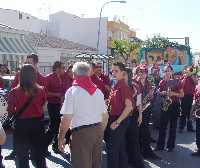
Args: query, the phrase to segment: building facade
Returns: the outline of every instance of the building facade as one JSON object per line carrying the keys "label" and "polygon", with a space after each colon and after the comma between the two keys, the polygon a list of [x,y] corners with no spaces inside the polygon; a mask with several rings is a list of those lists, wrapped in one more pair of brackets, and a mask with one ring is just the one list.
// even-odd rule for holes
{"label": "building facade", "polygon": [[11,71],[16,71],[16,69],[21,67],[26,59],[26,56],[32,53],[35,53],[39,55],[39,71],[44,74],[51,72],[51,67],[55,61],[63,61],[67,65],[71,60],[75,60],[75,56],[82,53],[96,53],[96,49],[80,44],[69,41],[65,39],[61,39],[56,37],[48,36],[45,34],[29,32],[19,30],[7,27],[0,26],[0,63],[8,66]]}
{"label": "building facade", "polygon": [[12,29],[8,27],[0,26],[0,63],[2,64],[6,64],[12,72],[13,71],[14,71],[23,64],[25,59],[28,54],[37,52],[25,38],[26,33],[22,31],[20,31],[16,29]]}
{"label": "building facade", "polygon": [[9,26],[16,29],[21,30],[37,33],[41,33],[41,32],[45,33],[47,30],[47,21],[39,19],[38,18],[26,13],[20,11],[8,9],[4,9],[0,8],[0,24]]}
{"label": "building facade", "polygon": [[123,22],[119,20],[114,20],[116,21],[108,21],[107,27],[108,35],[108,39],[107,43],[108,51],[109,55],[111,53],[112,43],[113,40],[129,40],[134,37],[136,37],[136,31],[132,30],[131,29],[128,25]]}
{"label": "building facade", "polygon": [[[61,38],[64,38],[69,40],[75,42],[89,46],[96,49],[97,45],[98,33],[98,28],[99,18],[82,18],[75,15],[70,14],[63,11],[62,11],[50,15],[48,30],[48,34],[51,35]],[[99,48],[100,54],[107,54],[107,18],[101,18],[100,31],[100,41]]]}

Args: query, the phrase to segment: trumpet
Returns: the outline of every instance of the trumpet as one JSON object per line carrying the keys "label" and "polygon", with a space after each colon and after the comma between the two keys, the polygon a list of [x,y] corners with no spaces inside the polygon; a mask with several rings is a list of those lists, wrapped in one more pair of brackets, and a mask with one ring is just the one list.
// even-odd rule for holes
{"label": "trumpet", "polygon": [[172,100],[169,95],[171,91],[171,89],[169,86],[167,90],[166,97],[164,98],[163,107],[162,105],[162,110],[165,112],[168,110],[170,105],[172,104]]}

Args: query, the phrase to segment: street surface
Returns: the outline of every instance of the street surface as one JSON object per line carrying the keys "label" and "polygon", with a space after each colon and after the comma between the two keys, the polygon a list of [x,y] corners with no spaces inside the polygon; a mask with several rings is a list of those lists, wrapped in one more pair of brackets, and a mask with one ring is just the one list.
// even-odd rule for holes
{"label": "street surface", "polygon": [[[175,151],[171,153],[165,152],[167,151],[158,152],[156,153],[160,155],[161,156],[163,160],[154,162],[150,161],[145,161],[146,167],[149,168],[200,168],[200,158],[198,157],[191,157],[190,155],[193,149],[194,151],[195,149],[195,133],[192,133],[185,132],[181,133],[177,133],[177,145]],[[47,161],[48,168],[63,168],[63,167],[67,168],[71,168],[70,162],[69,155],[63,155],[63,156],[55,154],[49,149],[51,151],[52,155],[46,159]],[[6,143],[3,147],[3,155],[5,156],[9,154],[11,149],[12,139],[11,135],[8,135],[8,138]],[[10,161],[4,160],[4,165],[5,163],[6,168],[15,168],[15,163],[14,161]],[[102,168],[106,168],[106,155],[105,151],[102,152],[103,156],[103,164]],[[156,139],[157,137],[157,132],[153,132],[152,136]],[[66,148],[66,151],[68,151],[68,148]]]}

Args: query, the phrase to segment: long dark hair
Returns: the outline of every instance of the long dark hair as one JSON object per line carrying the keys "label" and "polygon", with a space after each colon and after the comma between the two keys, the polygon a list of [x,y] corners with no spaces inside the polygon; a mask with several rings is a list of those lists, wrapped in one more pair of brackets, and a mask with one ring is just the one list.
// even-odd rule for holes
{"label": "long dark hair", "polygon": [[127,73],[128,79],[128,86],[131,87],[132,87],[132,80],[133,74],[131,69],[129,68],[125,68],[125,72]]}
{"label": "long dark hair", "polygon": [[37,84],[36,86],[37,77],[37,73],[34,67],[30,64],[27,64],[23,65],[23,66],[20,71],[20,88],[22,89],[30,95],[30,96],[35,94],[37,90]]}

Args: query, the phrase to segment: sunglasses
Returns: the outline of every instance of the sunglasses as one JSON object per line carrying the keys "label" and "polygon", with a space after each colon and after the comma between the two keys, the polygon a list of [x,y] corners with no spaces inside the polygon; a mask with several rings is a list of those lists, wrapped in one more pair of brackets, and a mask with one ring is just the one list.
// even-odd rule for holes
{"label": "sunglasses", "polygon": [[170,72],[172,71],[168,70],[163,72],[166,72],[164,73]]}

